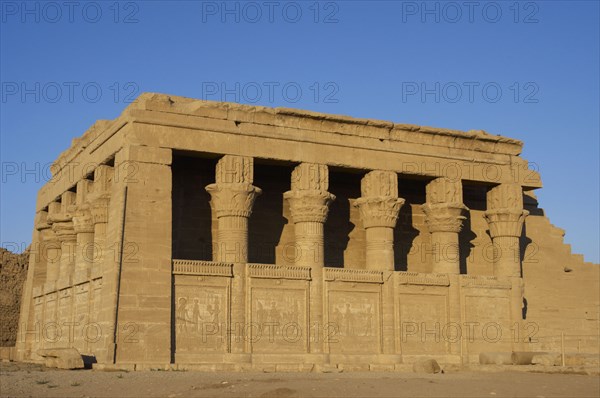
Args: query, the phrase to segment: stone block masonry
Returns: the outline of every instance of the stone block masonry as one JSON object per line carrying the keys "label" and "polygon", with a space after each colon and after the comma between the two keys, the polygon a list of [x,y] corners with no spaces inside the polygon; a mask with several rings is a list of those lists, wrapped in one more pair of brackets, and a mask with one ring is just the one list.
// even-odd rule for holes
{"label": "stone block masonry", "polygon": [[23,294],[16,351],[20,360],[43,362],[38,353],[75,348],[101,365],[147,368],[169,364],[183,368],[240,369],[305,366],[357,368],[391,368],[432,355],[447,364],[477,361],[480,353],[553,348],[555,334],[579,335],[578,350],[597,352],[599,267],[571,254],[557,229],[548,223],[532,192],[542,186],[538,173],[528,170],[520,141],[479,131],[465,132],[302,111],[196,100],[159,94],[143,94],[115,120],[97,122],[56,159],[53,179],[39,190],[32,247],[38,251],[30,259]]}

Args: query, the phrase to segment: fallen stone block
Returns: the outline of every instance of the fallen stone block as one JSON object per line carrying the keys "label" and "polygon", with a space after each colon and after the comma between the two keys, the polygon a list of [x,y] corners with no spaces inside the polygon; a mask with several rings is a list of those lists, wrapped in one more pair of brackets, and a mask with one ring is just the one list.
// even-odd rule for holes
{"label": "fallen stone block", "polygon": [[524,352],[512,352],[511,356],[511,360],[513,365],[533,365],[533,357],[543,355],[550,353],[544,352],[522,351]]}
{"label": "fallen stone block", "polygon": [[441,368],[435,359],[424,359],[418,361],[413,364],[413,372],[418,373],[426,373],[433,374],[441,372]]}
{"label": "fallen stone block", "polygon": [[63,369],[84,369],[84,362],[82,357],[76,348],[56,348],[54,349],[41,349],[37,351],[38,355],[44,358],[44,364],[46,367]]}
{"label": "fallen stone block", "polygon": [[483,365],[513,365],[512,358],[512,352],[483,352],[479,354],[479,363]]}
{"label": "fallen stone block", "polygon": [[557,353],[536,353],[532,358],[531,362],[533,365],[556,366],[561,366],[561,355]]}

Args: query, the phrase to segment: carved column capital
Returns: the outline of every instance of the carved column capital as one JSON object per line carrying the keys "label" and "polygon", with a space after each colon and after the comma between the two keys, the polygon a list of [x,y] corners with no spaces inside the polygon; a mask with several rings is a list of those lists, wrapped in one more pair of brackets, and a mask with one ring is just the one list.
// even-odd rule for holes
{"label": "carved column capital", "polygon": [[219,218],[227,216],[250,217],[255,199],[262,193],[261,189],[248,183],[215,183],[207,186],[206,189],[211,196],[211,205],[218,219]]}
{"label": "carved column capital", "polygon": [[488,210],[503,209],[523,209],[523,193],[522,188],[519,184],[507,183],[505,184],[500,184],[490,189],[487,193],[487,206]]}
{"label": "carved column capital", "polygon": [[50,226],[50,228],[41,230],[41,238],[44,243],[49,244],[56,245],[56,248],[60,248],[60,243],[58,239],[56,234]]}
{"label": "carved column capital", "polygon": [[483,215],[488,223],[491,238],[502,237],[515,237],[517,238],[521,236],[523,224],[525,219],[529,213],[529,211],[515,208],[513,209],[506,208],[502,209],[487,210]]}
{"label": "carved column capital", "polygon": [[502,237],[520,237],[522,232],[522,227],[525,219],[529,212],[523,209],[523,198],[522,187],[518,184],[501,184],[488,190],[487,197],[488,210],[483,214],[489,226],[491,238]]}
{"label": "carved column capital", "polygon": [[75,216],[73,218],[73,225],[75,233],[94,233],[94,220],[90,209],[85,209]]}
{"label": "carved column capital", "polygon": [[462,184],[460,180],[456,180],[443,177],[439,177],[429,182],[426,187],[426,202],[422,207],[425,214],[425,221],[429,229],[430,233],[441,232],[449,232],[458,233],[461,231],[463,222],[466,218],[463,214],[469,210],[462,202],[463,201]]}
{"label": "carved column capital", "polygon": [[435,204],[427,203],[422,206],[422,208],[425,214],[425,221],[431,233],[438,232],[452,232],[457,233],[461,232],[463,221],[467,218],[462,214],[469,209],[461,203],[439,203]]}
{"label": "carved column capital", "polygon": [[292,190],[284,193],[284,197],[289,203],[292,216],[294,223],[305,222],[314,222],[323,223],[327,220],[329,205],[335,199],[334,195],[326,191],[310,190]]}
{"label": "carved column capital", "polygon": [[54,222],[52,225],[52,231],[56,234],[56,238],[61,242],[76,242],[76,234],[74,230],[74,226],[72,221],[68,221],[66,222]]}
{"label": "carved column capital", "polygon": [[46,230],[51,228],[51,224],[47,222],[49,221],[47,219],[48,213],[45,211],[41,211],[36,214],[34,222],[35,228],[36,230],[41,231]]}
{"label": "carved column capital", "polygon": [[94,199],[91,203],[89,209],[93,224],[106,223],[108,222],[108,213],[109,199],[109,195],[104,195]]}
{"label": "carved column capital", "polygon": [[462,204],[463,199],[462,184],[460,180],[445,178],[447,177],[440,177],[429,182],[426,187],[426,198],[428,204],[442,204],[457,203]]}
{"label": "carved column capital", "polygon": [[402,206],[405,202],[405,200],[401,198],[390,196],[381,196],[377,197],[362,197],[355,200],[354,205],[359,209],[364,228],[379,227],[385,227],[394,228],[397,222],[399,211]]}
{"label": "carved column capital", "polygon": [[398,198],[398,177],[396,173],[392,171],[375,170],[366,174],[361,181],[361,196],[366,198],[369,197],[391,197]]}
{"label": "carved column capital", "polygon": [[327,165],[311,163],[301,163],[293,169],[291,176],[291,191],[319,191],[326,192],[329,187],[328,169]]}

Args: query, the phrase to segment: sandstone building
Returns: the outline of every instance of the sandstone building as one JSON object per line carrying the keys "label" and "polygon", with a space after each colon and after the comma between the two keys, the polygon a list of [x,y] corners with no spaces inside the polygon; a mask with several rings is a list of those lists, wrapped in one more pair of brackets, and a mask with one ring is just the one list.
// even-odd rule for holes
{"label": "sandstone building", "polygon": [[183,368],[208,367],[215,369],[305,369],[314,365],[390,369],[424,355],[455,363],[471,363],[481,351],[556,350],[560,335],[566,332],[568,350],[598,352],[599,267],[573,255],[562,241],[563,232],[549,223],[532,192],[542,186],[539,176],[520,155],[521,141],[478,131],[464,132],[294,110],[202,101],[157,94],[143,94],[115,120],[97,122],[55,161],[54,176],[39,192],[30,264],[23,297],[17,353],[20,359],[37,361],[40,348],[73,347],[99,364],[148,368],[169,364]]}

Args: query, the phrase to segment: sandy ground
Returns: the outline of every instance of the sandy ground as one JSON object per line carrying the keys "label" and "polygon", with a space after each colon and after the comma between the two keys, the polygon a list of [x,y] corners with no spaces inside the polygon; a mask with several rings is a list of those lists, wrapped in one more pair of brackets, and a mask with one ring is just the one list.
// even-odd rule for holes
{"label": "sandy ground", "polygon": [[358,372],[354,373],[213,373],[172,371],[120,372],[94,371],[90,370],[68,371],[46,369],[40,366],[14,363],[1,363],[0,368],[0,396],[5,397],[596,397],[600,397],[600,378],[586,375],[509,372],[490,373],[465,371],[431,375],[408,373]]}

